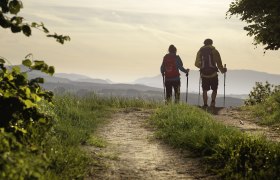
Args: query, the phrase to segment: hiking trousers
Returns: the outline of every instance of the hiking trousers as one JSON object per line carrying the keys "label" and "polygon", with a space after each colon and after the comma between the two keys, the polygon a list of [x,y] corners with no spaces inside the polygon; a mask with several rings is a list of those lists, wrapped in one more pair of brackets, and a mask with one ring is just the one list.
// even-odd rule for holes
{"label": "hiking trousers", "polygon": [[165,81],[166,93],[166,98],[167,102],[170,102],[172,99],[172,89],[174,89],[175,97],[175,103],[178,103],[180,99],[180,80],[176,80],[172,81]]}

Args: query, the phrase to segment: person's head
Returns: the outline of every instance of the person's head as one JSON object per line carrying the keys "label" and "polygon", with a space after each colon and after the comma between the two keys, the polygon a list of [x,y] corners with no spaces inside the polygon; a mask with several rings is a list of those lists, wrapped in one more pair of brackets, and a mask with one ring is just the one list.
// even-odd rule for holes
{"label": "person's head", "polygon": [[212,45],[213,44],[213,40],[211,39],[205,39],[204,44],[205,46],[210,45]]}
{"label": "person's head", "polygon": [[170,45],[168,49],[169,53],[175,53],[176,55],[177,50],[175,46],[173,45],[174,44]]}

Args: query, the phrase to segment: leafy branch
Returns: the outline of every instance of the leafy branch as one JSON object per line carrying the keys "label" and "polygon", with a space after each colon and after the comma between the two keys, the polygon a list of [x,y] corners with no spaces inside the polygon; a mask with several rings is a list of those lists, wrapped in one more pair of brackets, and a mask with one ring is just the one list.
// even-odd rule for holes
{"label": "leafy branch", "polygon": [[0,26],[3,28],[10,28],[12,32],[13,33],[17,33],[22,32],[25,36],[29,37],[32,33],[32,28],[35,28],[40,30],[45,33],[47,37],[51,37],[55,39],[57,39],[55,40],[63,45],[65,41],[70,41],[70,36],[58,35],[56,33],[50,34],[49,30],[47,29],[43,23],[38,23],[34,22],[30,23],[25,22],[23,17],[19,16],[18,15],[18,14],[23,7],[23,5],[22,1],[18,0],[1,0],[0,3]]}

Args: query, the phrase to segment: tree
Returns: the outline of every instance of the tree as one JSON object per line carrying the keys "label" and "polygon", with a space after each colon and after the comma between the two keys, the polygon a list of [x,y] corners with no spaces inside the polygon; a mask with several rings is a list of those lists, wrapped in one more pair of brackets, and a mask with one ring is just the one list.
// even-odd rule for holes
{"label": "tree", "polygon": [[70,41],[70,37],[68,36],[59,35],[55,33],[54,34],[50,34],[49,30],[45,27],[43,23],[38,23],[34,22],[30,23],[25,22],[23,17],[19,16],[18,15],[18,14],[23,7],[23,5],[22,1],[18,0],[0,0],[0,26],[3,28],[10,28],[13,33],[17,33],[21,32],[25,35],[29,37],[30,36],[32,32],[31,28],[35,28],[41,30],[48,35],[46,36],[48,37],[52,37],[56,39],[56,41],[62,44],[66,41]]}
{"label": "tree", "polygon": [[241,21],[245,21],[248,25],[244,27],[244,30],[248,31],[248,35],[254,37],[254,45],[263,44],[265,50],[278,50],[280,47],[280,1],[278,0],[236,0],[230,4],[230,7],[227,13],[227,16],[230,17],[233,15],[241,16],[240,19]]}

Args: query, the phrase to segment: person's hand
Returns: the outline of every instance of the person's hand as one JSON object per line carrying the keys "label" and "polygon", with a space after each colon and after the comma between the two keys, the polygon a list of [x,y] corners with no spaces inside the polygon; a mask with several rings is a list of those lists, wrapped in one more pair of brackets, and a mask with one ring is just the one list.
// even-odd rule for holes
{"label": "person's hand", "polygon": [[227,72],[227,68],[223,68],[223,73],[226,73]]}
{"label": "person's hand", "polygon": [[189,69],[185,69],[187,70],[186,75],[187,77],[188,75],[190,70]]}

